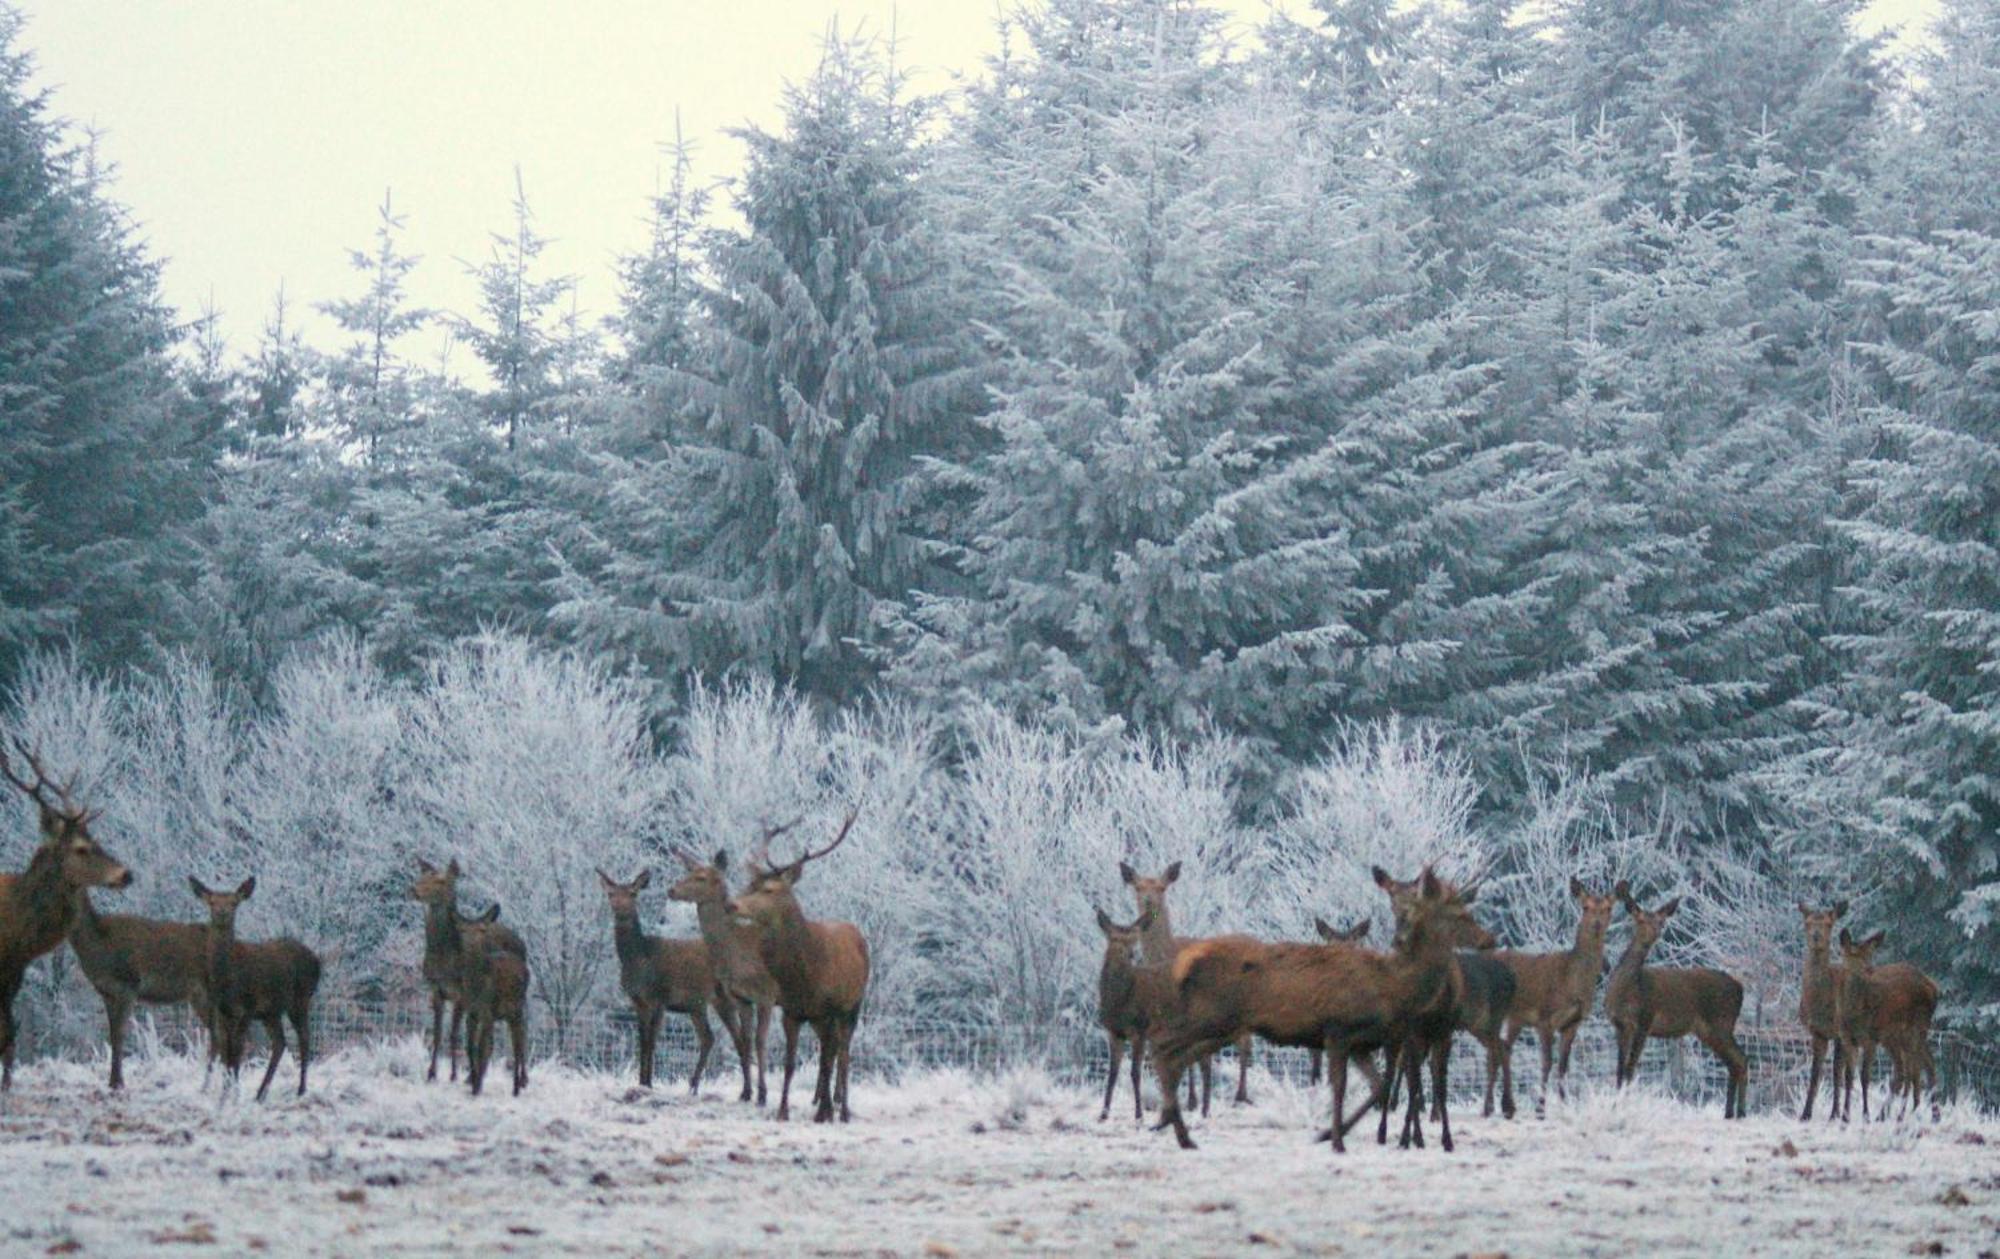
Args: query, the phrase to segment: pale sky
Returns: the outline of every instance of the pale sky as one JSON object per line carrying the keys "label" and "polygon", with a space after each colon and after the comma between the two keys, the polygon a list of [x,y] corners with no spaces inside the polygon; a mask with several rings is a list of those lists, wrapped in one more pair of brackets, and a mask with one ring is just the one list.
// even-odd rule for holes
{"label": "pale sky", "polygon": [[[577,275],[584,311],[601,316],[615,307],[614,259],[643,245],[646,203],[663,171],[659,145],[673,137],[676,108],[707,176],[739,171],[741,148],[722,131],[745,122],[775,126],[782,83],[808,75],[829,21],[881,32],[894,23],[920,90],[939,90],[997,48],[996,0],[156,0],[15,0],[28,16],[25,38],[60,116],[101,131],[100,152],[119,168],[112,194],[131,211],[164,270],[165,297],[189,317],[211,296],[236,347],[249,347],[281,281],[313,340],[332,345],[310,304],[359,292],[345,250],[368,247],[385,187],[409,219],[404,247],[423,256],[411,285],[420,304],[469,313],[474,293],[459,260],[485,260],[489,232],[509,227],[514,165],[521,166],[552,271]],[[1267,0],[1218,0],[1246,35],[1267,13]],[[1880,18],[1909,22],[1936,0],[1881,0]]]}

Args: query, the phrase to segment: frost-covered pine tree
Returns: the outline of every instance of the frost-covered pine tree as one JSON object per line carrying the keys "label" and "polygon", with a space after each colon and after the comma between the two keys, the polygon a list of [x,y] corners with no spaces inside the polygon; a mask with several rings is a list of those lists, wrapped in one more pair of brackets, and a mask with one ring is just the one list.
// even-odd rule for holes
{"label": "frost-covered pine tree", "polygon": [[405,282],[420,258],[401,251],[400,240],[408,219],[394,210],[391,194],[385,193],[378,215],[372,250],[349,250],[350,268],[366,279],[365,291],[354,297],[321,303],[320,309],[333,318],[348,342],[326,365],[326,405],[343,438],[358,445],[371,464],[382,456],[382,444],[415,418],[410,364],[398,353],[398,342],[429,324],[434,312],[411,304]]}
{"label": "frost-covered pine tree", "polygon": [[877,613],[941,579],[933,546],[935,477],[925,462],[962,447],[975,398],[961,348],[963,323],[920,186],[924,104],[903,99],[900,77],[875,45],[830,38],[814,75],[787,92],[783,128],[742,132],[750,157],[735,199],[744,227],[712,235],[701,270],[701,308],[683,364],[669,369],[655,395],[669,440],[615,489],[617,509],[639,513],[620,554],[562,610],[594,641],[632,657],[665,681],[687,668],[712,677],[739,666],[786,680],[818,700],[849,701],[871,686]]}

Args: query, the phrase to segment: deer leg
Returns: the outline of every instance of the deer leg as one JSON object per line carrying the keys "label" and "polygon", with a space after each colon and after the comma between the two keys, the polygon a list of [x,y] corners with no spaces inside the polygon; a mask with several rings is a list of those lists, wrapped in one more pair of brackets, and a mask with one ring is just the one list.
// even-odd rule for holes
{"label": "deer leg", "polygon": [[1557,1068],[1557,1089],[1559,1098],[1567,1101],[1566,1088],[1566,1081],[1570,1066],[1572,1048],[1581,1024],[1580,1020],[1562,1029],[1558,1035],[1559,1045]]}
{"label": "deer leg", "polygon": [[1385,1064],[1384,1073],[1387,1092],[1382,1101],[1381,1115],[1378,1124],[1378,1145],[1386,1145],[1389,1116],[1397,1106],[1398,1088],[1404,1086],[1401,1069],[1403,1047],[1399,1041],[1391,1040],[1384,1048]]}
{"label": "deer leg", "polygon": [[1423,1104],[1423,1070],[1429,1055],[1429,1047],[1413,1037],[1405,1046],[1403,1052],[1404,1069],[1409,1088],[1402,1135],[1398,1148],[1423,1148],[1422,1118]]}
{"label": "deer leg", "polygon": [[750,1004],[737,1000],[733,995],[724,995],[722,1008],[726,1027],[739,1060],[742,1077],[742,1087],[739,1097],[739,1102],[749,1102],[754,1096],[752,1061],[749,1040],[752,1012]]}
{"label": "deer leg", "polygon": [[757,1004],[755,1015],[755,1047],[757,1066],[756,1104],[762,1108],[767,1102],[766,1079],[768,1056],[769,1026],[774,1006],[767,1002]]}
{"label": "deer leg", "polygon": [[1875,1055],[1875,1046],[1869,1043],[1859,1055],[1859,1071],[1863,1112],[1862,1118],[1865,1123],[1870,1117],[1870,1087]]}
{"label": "deer leg", "polygon": [[310,1006],[302,1004],[291,1010],[291,1017],[299,1060],[299,1074],[298,1095],[303,1097],[307,1088],[308,1069],[311,1056],[310,1023]]}
{"label": "deer leg", "polygon": [[830,1122],[834,1116],[834,1080],[838,1057],[839,1025],[837,1016],[831,1016],[814,1027],[818,1049],[818,1079],[815,1091],[815,1123]]}
{"label": "deer leg", "polygon": [[838,1069],[839,1119],[843,1124],[851,1121],[849,1102],[849,1081],[851,1062],[851,1046],[858,1016],[842,1020]]}
{"label": "deer leg", "polygon": [[266,1071],[255,1096],[258,1101],[263,1101],[285,1050],[282,1015],[273,1015],[264,1020],[270,1052]]}
{"label": "deer leg", "polygon": [[1142,1085],[1143,1067],[1147,1045],[1146,1037],[1143,1033],[1132,1036],[1130,1071],[1134,1110],[1135,1123],[1143,1123],[1143,1089]]}
{"label": "deer leg", "polygon": [[1316,1086],[1321,1082],[1323,1068],[1324,1050],[1320,1048],[1309,1049],[1309,1085]]}
{"label": "deer leg", "polygon": [[1810,1121],[1814,1104],[1820,1085],[1827,1044],[1827,1038],[1814,1032],[1811,1037],[1812,1051],[1812,1059],[1807,1088],[1802,1110],[1799,1117],[1801,1122]]}
{"label": "deer leg", "polygon": [[109,1087],[113,1090],[121,1090],[124,1085],[122,1066],[123,1053],[131,1006],[131,998],[121,995],[106,995],[105,1002],[111,1058]]}
{"label": "deer leg", "polygon": [[1248,1105],[1250,1101],[1247,1085],[1248,1072],[1252,1064],[1253,1049],[1252,1044],[1253,1038],[1250,1033],[1245,1033],[1237,1042],[1237,1054],[1239,1069],[1237,1088],[1234,1103],[1238,1105]]}
{"label": "deer leg", "polygon": [[438,1062],[443,1036],[443,1015],[445,1000],[443,992],[437,988],[432,990],[432,1022],[430,1042],[430,1059],[426,1077],[427,1082],[436,1080],[438,1071]]}
{"label": "deer leg", "polygon": [[654,1013],[650,1003],[636,999],[633,1003],[635,1016],[634,1023],[636,1043],[635,1062],[639,1087],[650,1088],[652,1084],[654,1053],[652,1038],[655,1024]]}
{"label": "deer leg", "polygon": [[463,1000],[452,1002],[450,1021],[449,1055],[450,1080],[455,1083],[459,1077],[459,1054],[461,1034],[466,1015]]}
{"label": "deer leg", "polygon": [[[1197,1149],[1189,1134],[1179,1102],[1179,1084],[1187,1063],[1195,1058],[1194,1046],[1174,1046],[1152,1038],[1150,1045],[1161,1094],[1160,1114],[1153,1130],[1171,1128],[1181,1149]],[[1139,1043],[1141,1051],[1148,1046],[1142,1039]]]}
{"label": "deer leg", "polygon": [[512,1092],[517,1096],[526,1088],[528,1081],[525,1015],[517,1015],[509,1020],[512,1061]]}
{"label": "deer leg", "polygon": [[1209,1117],[1212,1094],[1214,1054],[1204,1057],[1201,1066],[1201,1114],[1204,1119]]}
{"label": "deer leg", "polygon": [[1536,1111],[1538,1115],[1544,1114],[1550,1078],[1553,1066],[1553,1028],[1546,1024],[1538,1024],[1536,1028],[1541,1064],[1541,1079]]}
{"label": "deer leg", "polygon": [[1433,1075],[1433,1082],[1431,1104],[1431,1118],[1433,1122],[1442,1122],[1444,1115],[1443,1087],[1447,1069],[1446,1064],[1450,1041],[1448,1036],[1431,1049],[1430,1064]]}
{"label": "deer leg", "polygon": [[[1337,1046],[1329,1040],[1324,1047],[1332,1098],[1332,1120],[1329,1132],[1334,1153],[1346,1152],[1344,1136],[1346,1125],[1343,1120],[1347,1070],[1347,1051],[1345,1045]],[[1382,1100],[1382,1088],[1379,1084],[1375,1092],[1378,1100]]]}
{"label": "deer leg", "polygon": [[0,990],[0,1092],[11,1091],[14,1061],[15,1029],[12,1015],[13,989]]}
{"label": "deer leg", "polygon": [[699,1086],[711,1053],[714,1039],[705,1005],[696,1007],[690,1015],[698,1041],[697,1061],[690,1082],[690,1096],[698,1095]]}
{"label": "deer leg", "polygon": [[1505,1052],[1505,1044],[1498,1035],[1489,1034],[1480,1038],[1485,1052],[1486,1077],[1482,1108],[1482,1118],[1490,1117],[1493,1112],[1496,1088],[1502,1057]]}
{"label": "deer leg", "polygon": [[1100,1116],[1100,1122],[1107,1120],[1123,1062],[1124,1048],[1124,1038],[1114,1032],[1107,1031],[1109,1066]]}
{"label": "deer leg", "polygon": [[780,1104],[777,1117],[780,1122],[786,1121],[789,1115],[788,1102],[790,1089],[795,1069],[800,1021],[788,1010],[783,1015],[783,1032],[785,1040],[785,1050]]}
{"label": "deer leg", "polygon": [[[482,1029],[486,1020],[482,1012],[475,1010],[465,1022],[464,1031],[466,1039],[466,1072],[468,1086],[472,1095],[476,1097],[482,1093],[485,1061],[482,1052]],[[458,1019],[455,1013],[454,1023]]]}

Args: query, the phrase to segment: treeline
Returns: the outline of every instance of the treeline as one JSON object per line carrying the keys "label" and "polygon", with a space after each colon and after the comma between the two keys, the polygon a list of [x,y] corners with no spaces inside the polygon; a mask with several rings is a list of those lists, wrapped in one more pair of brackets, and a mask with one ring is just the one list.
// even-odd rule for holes
{"label": "treeline", "polygon": [[[790,686],[833,726],[866,710],[920,715],[955,761],[998,709],[1055,738],[1184,754],[1230,743],[1229,833],[1248,846],[1289,810],[1341,723],[1414,722],[1463,759],[1503,870],[1557,773],[1589,781],[1617,834],[1645,837],[1719,899],[1723,869],[1756,871],[1792,897],[1846,896],[1939,974],[1961,1019],[2000,1009],[2000,393],[2000,3],[1950,0],[1929,42],[1902,60],[1853,32],[1859,4],[1796,0],[1399,6],[1383,0],[1316,0],[1309,22],[1274,20],[1254,47],[1227,47],[1219,15],[1189,0],[1047,0],[1015,14],[1005,52],[953,101],[912,98],[876,47],[832,45],[774,134],[752,132],[725,229],[681,161],[609,319],[585,319],[545,267],[526,192],[480,273],[480,309],[453,315],[414,307],[399,212],[388,202],[348,295],[323,295],[341,343],[307,347],[279,313],[248,361],[174,319],[85,150],[68,149],[6,17],[0,99],[0,685],[55,643],[102,671],[197,668],[249,712],[281,711],[296,662],[336,641],[409,695],[495,625],[627,686],[661,748],[680,748],[693,695],[733,673]],[[484,366],[474,385],[415,359],[410,334],[443,322]]]}

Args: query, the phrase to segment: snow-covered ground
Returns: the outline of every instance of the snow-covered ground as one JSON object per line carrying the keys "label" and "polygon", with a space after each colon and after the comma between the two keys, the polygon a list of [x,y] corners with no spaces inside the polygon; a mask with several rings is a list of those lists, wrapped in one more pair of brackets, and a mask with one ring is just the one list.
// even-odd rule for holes
{"label": "snow-covered ground", "polygon": [[201,1089],[201,1065],[170,1055],[128,1061],[129,1095],[109,1096],[98,1064],[29,1064],[0,1110],[0,1253],[131,1254],[181,1242],[207,1254],[591,1253],[922,1255],[1049,1252],[1604,1255],[1975,1255],[2000,1251],[2000,1123],[1962,1111],[1938,1123],[1832,1126],[1765,1114],[1736,1125],[1648,1093],[1596,1094],[1512,1124],[1461,1113],[1454,1155],[1360,1145],[1343,1157],[1310,1142],[1319,1097],[1264,1078],[1255,1107],[1220,1106],[1191,1153],[1132,1123],[1128,1098],[1100,1125],[1095,1096],[1025,1074],[995,1082],[952,1073],[854,1083],[855,1124],[820,1128],[796,1117],[811,1078],[797,1084],[789,1126],[734,1101],[734,1078],[717,1078],[718,1096],[690,1100],[679,1081],[646,1094],[624,1079],[542,1067],[522,1099],[420,1082],[421,1050],[409,1040],[316,1063],[310,1095],[221,1101]]}

